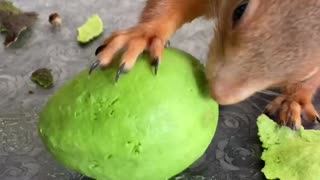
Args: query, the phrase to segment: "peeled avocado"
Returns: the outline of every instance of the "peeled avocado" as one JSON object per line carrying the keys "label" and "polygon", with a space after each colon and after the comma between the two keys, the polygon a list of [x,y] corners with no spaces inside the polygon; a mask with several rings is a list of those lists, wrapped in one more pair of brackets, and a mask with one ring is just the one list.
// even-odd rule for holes
{"label": "peeled avocado", "polygon": [[48,101],[40,115],[39,129],[41,138],[53,157],[65,166],[95,179],[102,180],[165,180],[180,173],[202,156],[214,136],[218,119],[218,104],[210,98],[208,91],[207,84],[203,67],[198,60],[183,51],[169,48],[165,50],[159,69],[158,76],[154,75],[149,56],[141,55],[133,69],[129,73],[122,75],[118,83],[115,83],[115,76],[120,63],[115,63],[106,70],[95,70],[90,77],[87,69],[79,73],[60,88]]}

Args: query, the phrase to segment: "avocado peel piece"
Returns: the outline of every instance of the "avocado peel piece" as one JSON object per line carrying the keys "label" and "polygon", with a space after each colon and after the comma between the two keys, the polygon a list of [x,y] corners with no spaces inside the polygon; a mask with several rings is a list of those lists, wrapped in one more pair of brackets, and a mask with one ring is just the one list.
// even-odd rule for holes
{"label": "avocado peel piece", "polygon": [[8,47],[18,40],[22,32],[28,29],[34,24],[38,17],[38,14],[35,12],[24,12],[20,9],[16,7],[15,7],[13,3],[9,1],[3,0],[4,1],[0,1],[0,32],[6,33],[6,37],[4,43],[5,47]]}
{"label": "avocado peel piece", "polygon": [[53,87],[54,83],[53,76],[50,69],[46,68],[41,68],[39,69],[38,69],[32,73],[31,78],[32,81],[41,87],[45,89],[49,89]]}

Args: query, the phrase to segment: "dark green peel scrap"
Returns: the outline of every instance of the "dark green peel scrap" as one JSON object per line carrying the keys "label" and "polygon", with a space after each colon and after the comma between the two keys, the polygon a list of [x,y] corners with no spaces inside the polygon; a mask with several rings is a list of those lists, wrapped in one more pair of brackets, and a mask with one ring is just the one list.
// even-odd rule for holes
{"label": "dark green peel scrap", "polygon": [[21,14],[22,12],[19,8],[15,7],[12,2],[4,0],[0,0],[0,12],[4,12],[12,14]]}
{"label": "dark green peel scrap", "polygon": [[0,28],[0,33],[3,32],[7,31],[6,30],[5,28],[1,27]]}
{"label": "dark green peel scrap", "polygon": [[38,85],[43,88],[48,89],[52,87],[53,87],[53,76],[50,69],[44,68],[40,68],[33,72],[31,76],[31,80]]}
{"label": "dark green peel scrap", "polygon": [[36,20],[38,16],[39,15],[35,12],[23,12],[18,8],[14,6],[12,2],[6,1],[2,1],[0,0],[0,32],[5,32],[6,36],[4,44],[7,48],[9,46],[16,41],[21,33],[22,32],[32,26]]}

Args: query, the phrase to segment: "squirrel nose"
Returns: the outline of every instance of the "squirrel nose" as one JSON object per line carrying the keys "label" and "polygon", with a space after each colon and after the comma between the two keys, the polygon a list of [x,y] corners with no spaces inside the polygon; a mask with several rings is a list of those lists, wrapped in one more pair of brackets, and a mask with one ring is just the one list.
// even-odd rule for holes
{"label": "squirrel nose", "polygon": [[227,77],[221,78],[218,77],[208,84],[210,84],[210,94],[213,99],[218,103],[221,105],[230,105],[238,103],[243,100],[252,94],[250,87],[246,86],[246,83],[240,78],[225,78]]}
{"label": "squirrel nose", "polygon": [[216,83],[215,81],[215,83],[211,85],[210,94],[213,99],[218,103],[221,105],[227,105],[235,103],[233,97],[233,88],[229,85],[226,83]]}

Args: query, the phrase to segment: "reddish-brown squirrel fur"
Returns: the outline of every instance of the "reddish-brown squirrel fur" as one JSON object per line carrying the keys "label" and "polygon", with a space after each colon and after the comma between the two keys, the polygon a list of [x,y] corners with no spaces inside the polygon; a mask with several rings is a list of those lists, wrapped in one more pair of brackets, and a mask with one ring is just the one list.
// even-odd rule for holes
{"label": "reddish-brown squirrel fur", "polygon": [[148,0],[141,16],[139,23],[131,28],[114,32],[110,37],[105,40],[104,45],[98,52],[98,58],[100,65],[105,66],[110,63],[114,54],[122,48],[126,49],[121,62],[122,71],[128,71],[134,66],[136,59],[140,53],[147,49],[153,60],[160,60],[166,42],[181,26],[201,16],[216,19],[215,34],[209,49],[206,71],[212,97],[221,104],[232,104],[242,101],[257,92],[274,87],[281,87],[283,95],[267,106],[267,111],[271,114],[279,111],[281,123],[297,128],[301,127],[301,114],[305,115],[306,119],[314,122],[319,121],[319,116],[312,104],[313,96],[320,84],[320,73],[319,69],[320,59],[318,51],[320,47],[320,20],[320,0],[310,0],[306,1],[296,0],[250,0],[246,10],[238,24],[233,28],[232,23],[232,14],[243,0]]}

